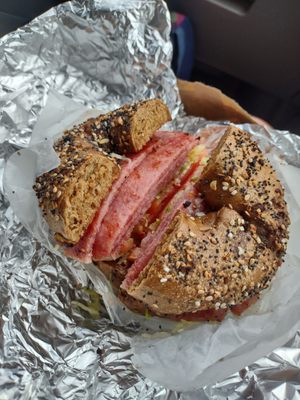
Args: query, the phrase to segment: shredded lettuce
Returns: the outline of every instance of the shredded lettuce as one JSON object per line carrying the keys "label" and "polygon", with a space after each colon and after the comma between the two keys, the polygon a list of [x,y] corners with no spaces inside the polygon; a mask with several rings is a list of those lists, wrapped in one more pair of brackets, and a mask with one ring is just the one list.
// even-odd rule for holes
{"label": "shredded lettuce", "polygon": [[178,333],[189,327],[194,325],[195,323],[195,321],[189,321],[181,320],[180,322],[176,324],[174,328],[172,329],[172,333]]}
{"label": "shredded lettuce", "polygon": [[205,149],[204,145],[200,145],[202,144],[196,146],[189,152],[188,157],[188,161],[192,164],[198,161],[201,155]]}
{"label": "shredded lettuce", "polygon": [[85,312],[89,314],[92,319],[99,319],[100,317],[101,300],[101,296],[96,292],[93,290],[89,288],[83,288],[83,292],[87,294],[89,297],[90,301],[78,301],[76,300],[72,301],[72,305]]}
{"label": "shredded lettuce", "polygon": [[205,163],[206,165],[209,159],[208,155],[206,158],[205,156],[202,160],[201,164],[205,165]]}

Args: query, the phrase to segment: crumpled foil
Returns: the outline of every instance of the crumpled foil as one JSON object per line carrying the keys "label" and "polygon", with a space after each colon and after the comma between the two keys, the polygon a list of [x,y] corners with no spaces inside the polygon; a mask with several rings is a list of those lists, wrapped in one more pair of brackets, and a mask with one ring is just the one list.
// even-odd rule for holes
{"label": "crumpled foil", "polygon": [[[75,272],[62,259],[49,252],[31,237],[16,218],[3,194],[2,179],[5,160],[19,148],[27,145],[34,125],[46,101],[49,88],[53,88],[81,103],[99,108],[104,111],[134,100],[159,94],[166,100],[175,117],[182,110],[173,74],[170,69],[171,47],[168,37],[170,26],[164,1],[118,1],[82,0],[63,4],[41,16],[28,25],[0,40],[0,137],[2,142],[0,153],[1,201],[0,212],[1,248],[0,264],[1,350],[0,388],[1,399],[170,399],[230,399],[245,398],[300,399],[299,369],[300,339],[299,333],[284,346],[223,381],[193,393],[175,393],[156,384],[141,375],[132,365],[130,341],[138,326],[116,327],[109,320],[100,298],[93,290],[87,275],[80,267]],[[264,129],[257,126],[243,125],[256,136],[269,139],[283,152],[288,162],[299,167],[300,139],[287,132],[270,131],[268,138]],[[190,130],[199,129],[199,119],[178,119],[178,126],[184,126]],[[210,124],[202,120],[203,127]]]}

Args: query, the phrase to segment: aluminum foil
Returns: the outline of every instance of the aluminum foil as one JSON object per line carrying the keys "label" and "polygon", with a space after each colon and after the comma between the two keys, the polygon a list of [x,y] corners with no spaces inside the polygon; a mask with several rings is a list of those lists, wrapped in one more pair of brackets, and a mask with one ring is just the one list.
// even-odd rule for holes
{"label": "aluminum foil", "polygon": [[[0,387],[1,399],[160,399],[230,399],[245,398],[300,399],[299,369],[300,343],[299,334],[283,347],[225,380],[194,393],[175,393],[156,384],[141,375],[132,365],[130,341],[139,328],[135,325],[123,327],[112,326],[100,298],[94,291],[86,272],[80,268],[75,268],[37,243],[16,218],[3,194],[1,178],[0,238],[1,244],[0,273],[1,341],[1,354]],[[5,160],[16,150],[27,145],[34,125],[46,101],[49,88],[55,89],[79,102],[107,111],[129,101],[158,94],[167,101],[175,116],[182,112],[174,75],[170,70],[171,48],[169,40],[169,18],[164,1],[118,1],[82,0],[63,4],[41,16],[28,25],[0,40],[0,137],[2,141],[0,156],[0,177],[2,177]],[[257,126],[243,126],[267,144],[277,145],[290,163],[299,166],[300,139],[288,132],[267,131]],[[177,119],[177,125],[192,131],[210,124],[202,119],[185,117]]]}

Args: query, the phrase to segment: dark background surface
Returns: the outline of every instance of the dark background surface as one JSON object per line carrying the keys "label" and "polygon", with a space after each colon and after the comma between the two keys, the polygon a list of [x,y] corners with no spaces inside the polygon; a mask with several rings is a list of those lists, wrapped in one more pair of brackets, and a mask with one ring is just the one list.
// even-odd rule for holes
{"label": "dark background surface", "polygon": [[[294,0],[178,0],[168,0],[168,4],[170,9],[187,15],[192,25],[195,44],[195,54],[194,65],[190,80],[197,80],[219,88],[226,94],[238,101],[247,111],[266,120],[278,129],[287,129],[300,135],[300,0]],[[57,0],[0,0],[0,36],[16,29],[53,6],[63,1]]]}

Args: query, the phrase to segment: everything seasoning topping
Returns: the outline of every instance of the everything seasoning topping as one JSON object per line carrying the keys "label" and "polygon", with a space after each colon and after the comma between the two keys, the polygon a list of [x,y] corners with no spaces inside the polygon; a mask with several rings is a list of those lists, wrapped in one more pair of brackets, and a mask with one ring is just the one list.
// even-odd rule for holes
{"label": "everything seasoning topping", "polygon": [[[71,129],[64,132],[63,136],[55,143],[54,148],[60,159],[60,165],[53,170],[44,174],[36,179],[36,183],[33,187],[39,200],[39,204],[45,215],[46,213],[46,208],[56,209],[63,190],[72,185],[72,180],[75,175],[75,171],[86,161],[89,156],[89,152],[93,151],[100,152],[111,160],[113,159],[117,161],[124,158],[115,153],[115,144],[110,136],[111,128],[121,126],[124,134],[129,127],[129,120],[137,109],[137,104],[130,106],[125,106],[120,109],[107,114],[92,118],[79,125],[75,126]],[[121,141],[126,139],[119,135]],[[60,217],[56,216],[55,220],[58,221]]]}
{"label": "everything seasoning topping", "polygon": [[60,165],[53,170],[38,177],[34,186],[42,210],[51,208],[56,210],[60,196],[72,186],[73,180],[76,170],[82,166],[88,158],[91,151],[100,152],[109,159],[118,163],[126,157],[118,155],[120,151],[123,155],[132,148],[132,136],[130,133],[133,117],[139,108],[148,102],[147,100],[131,105],[125,105],[119,109],[106,114],[100,115],[95,118],[91,118],[67,131],[65,131],[62,137],[55,143],[54,148],[60,159]]}
{"label": "everything seasoning topping", "polygon": [[[170,251],[168,258],[160,257],[161,270],[159,277],[161,283],[180,284],[178,289],[184,292],[183,298],[189,299],[191,308],[206,310],[211,309],[225,309],[235,304],[239,304],[251,296],[257,295],[262,289],[267,287],[275,273],[277,260],[273,253],[262,243],[258,244],[256,233],[251,230],[249,224],[234,211],[229,209],[224,209],[219,212],[213,225],[207,230],[198,231],[192,220],[188,216],[184,216],[177,225],[177,229],[167,246]],[[263,269],[265,278],[255,285],[256,274],[260,274]],[[190,228],[186,229],[186,224],[186,220]],[[243,232],[239,229],[243,227]],[[190,236],[193,231],[194,235]]]}
{"label": "everything seasoning topping", "polygon": [[[204,172],[203,184],[201,189],[205,197],[209,190],[216,192],[216,175],[221,179],[221,191],[211,194],[210,201],[214,195],[214,202],[229,206],[230,202],[234,208],[242,212],[247,219],[254,221],[260,228],[260,234],[257,240],[259,244],[263,240],[270,246],[276,249],[279,256],[284,254],[285,250],[285,246],[281,239],[288,239],[288,232],[284,227],[289,226],[289,219],[286,207],[286,203],[283,196],[284,190],[279,180],[275,178],[275,172],[269,161],[265,157],[255,142],[251,140],[250,135],[237,129],[231,128],[230,134],[223,140],[221,149],[216,159],[212,160],[211,168],[213,172],[210,173],[211,179],[207,179]],[[207,180],[206,187],[204,185]]]}

